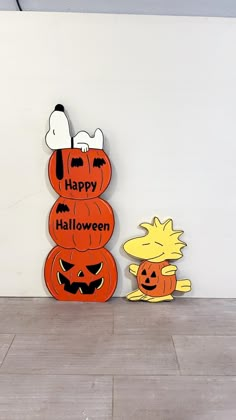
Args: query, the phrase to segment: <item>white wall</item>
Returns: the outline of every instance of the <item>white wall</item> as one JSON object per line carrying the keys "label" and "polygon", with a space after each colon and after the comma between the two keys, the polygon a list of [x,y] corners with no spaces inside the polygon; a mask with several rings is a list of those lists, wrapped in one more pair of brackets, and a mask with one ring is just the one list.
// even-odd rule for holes
{"label": "white wall", "polygon": [[236,36],[236,20],[174,17],[24,13],[0,13],[0,109],[1,230],[0,240],[1,268],[0,296],[47,296],[42,273],[45,259],[53,244],[47,232],[47,216],[56,197],[47,180],[47,165],[50,153],[44,144],[44,136],[48,126],[48,117],[56,103],[63,103],[69,113],[75,132],[82,128],[91,132],[101,126],[106,136],[106,149],[113,164],[113,180],[105,196],[116,212],[116,231],[108,246],[116,258],[119,268],[119,281],[117,295],[123,295],[135,286],[126,268],[131,260],[121,252],[121,243],[142,231],[136,227],[140,222],[150,221],[155,214],[162,219],[173,217],[175,228],[186,230],[183,239],[188,243],[184,258],[178,262],[179,276],[187,276],[193,280],[193,292],[188,296],[209,297],[236,297],[236,277],[233,266],[235,257],[236,171],[236,58],[235,54]]}

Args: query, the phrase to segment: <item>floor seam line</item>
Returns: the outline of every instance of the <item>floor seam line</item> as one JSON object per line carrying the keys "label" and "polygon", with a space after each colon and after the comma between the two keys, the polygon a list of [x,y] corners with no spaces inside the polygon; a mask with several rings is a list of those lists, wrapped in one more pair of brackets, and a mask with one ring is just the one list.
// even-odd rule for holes
{"label": "floor seam line", "polygon": [[175,356],[177,365],[179,371],[179,375],[182,376],[181,368],[180,365],[176,349],[174,339],[172,334],[171,337],[171,338],[174,349]]}
{"label": "floor seam line", "polygon": [[112,419],[114,419],[114,375],[112,375]]}
{"label": "floor seam line", "polygon": [[1,369],[9,352],[12,346],[14,340],[16,336],[16,334],[14,334],[9,346],[9,347],[0,365],[0,372],[1,374]]}

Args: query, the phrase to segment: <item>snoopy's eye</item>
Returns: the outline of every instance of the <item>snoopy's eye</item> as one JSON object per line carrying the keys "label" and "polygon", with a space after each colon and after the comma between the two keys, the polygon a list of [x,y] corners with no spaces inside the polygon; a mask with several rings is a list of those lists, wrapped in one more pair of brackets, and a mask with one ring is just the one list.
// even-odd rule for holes
{"label": "snoopy's eye", "polygon": [[55,135],[55,130],[53,128],[53,135]]}

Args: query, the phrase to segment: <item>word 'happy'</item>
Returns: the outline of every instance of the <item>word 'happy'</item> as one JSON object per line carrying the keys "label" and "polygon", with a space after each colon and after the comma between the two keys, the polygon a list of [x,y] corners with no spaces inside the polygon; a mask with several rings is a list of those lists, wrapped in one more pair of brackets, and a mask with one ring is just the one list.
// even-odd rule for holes
{"label": "word 'happy'", "polygon": [[85,191],[87,192],[91,190],[93,192],[95,191],[97,184],[97,182],[95,181],[84,181],[86,182],[80,181],[74,181],[70,179],[69,180],[65,180],[65,189],[68,190],[77,190],[80,192]]}

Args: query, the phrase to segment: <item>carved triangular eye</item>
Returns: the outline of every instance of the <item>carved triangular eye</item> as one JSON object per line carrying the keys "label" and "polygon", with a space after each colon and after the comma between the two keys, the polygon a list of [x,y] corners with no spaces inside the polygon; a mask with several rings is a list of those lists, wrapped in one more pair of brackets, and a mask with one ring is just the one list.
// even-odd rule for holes
{"label": "carved triangular eye", "polygon": [[69,271],[73,266],[74,268],[74,264],[69,263],[61,259],[60,260],[60,264],[64,272],[65,271]]}
{"label": "carved triangular eye", "polygon": [[84,277],[84,274],[82,270],[81,269],[78,273],[78,277]]}
{"label": "carved triangular eye", "polygon": [[101,261],[100,263],[92,265],[86,266],[90,273],[94,274],[95,275],[96,275],[101,271],[103,264]]}
{"label": "carved triangular eye", "polygon": [[141,273],[142,275],[146,275],[147,274],[145,268]]}
{"label": "carved triangular eye", "polygon": [[156,277],[156,273],[153,271],[150,277],[153,277],[151,278]]}

